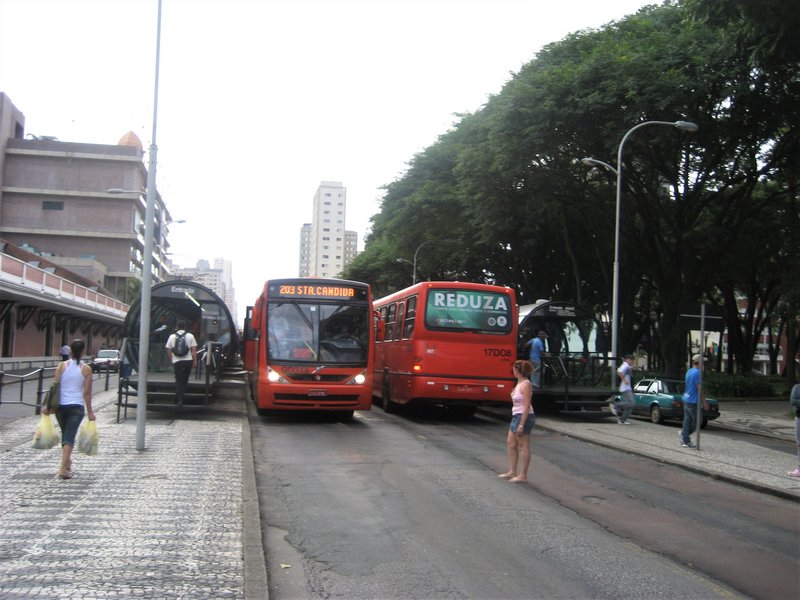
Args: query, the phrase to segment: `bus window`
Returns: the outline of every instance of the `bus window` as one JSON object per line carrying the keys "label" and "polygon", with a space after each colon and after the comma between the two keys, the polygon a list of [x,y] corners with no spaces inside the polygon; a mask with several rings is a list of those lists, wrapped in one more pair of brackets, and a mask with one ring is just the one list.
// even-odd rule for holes
{"label": "bus window", "polygon": [[313,326],[314,314],[317,309],[316,305],[305,305],[294,303],[270,303],[268,323],[270,358],[280,360],[302,360],[311,361],[317,359],[315,348],[316,344],[313,338]]}
{"label": "bus window", "polygon": [[397,310],[397,320],[395,330],[395,334],[394,339],[400,341],[403,329],[404,313],[405,305],[403,302],[399,302]]}
{"label": "bus window", "polygon": [[339,362],[357,362],[366,360],[368,352],[369,338],[368,326],[369,320],[366,316],[366,308],[362,306],[352,306],[320,305],[320,357],[322,361]]}
{"label": "bus window", "polygon": [[386,340],[389,341],[394,339],[395,324],[396,314],[396,304],[393,303],[388,306],[388,310],[386,318]]}
{"label": "bus window", "polygon": [[410,339],[413,333],[416,314],[417,296],[413,296],[408,299],[404,324],[403,335],[402,334],[403,339]]}
{"label": "bus window", "polygon": [[388,308],[389,307],[385,306],[380,308],[379,312],[380,316],[380,322],[378,330],[380,336],[376,338],[379,341],[386,341],[387,326],[388,312]]}

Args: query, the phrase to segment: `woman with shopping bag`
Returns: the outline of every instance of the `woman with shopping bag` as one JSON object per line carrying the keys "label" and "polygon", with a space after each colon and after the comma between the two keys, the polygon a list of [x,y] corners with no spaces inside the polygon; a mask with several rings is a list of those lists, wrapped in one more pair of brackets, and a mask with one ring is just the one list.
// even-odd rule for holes
{"label": "woman with shopping bag", "polygon": [[[60,402],[55,414],[62,433],[62,448],[61,463],[58,476],[62,479],[71,479],[72,454],[78,430],[85,413],[92,422],[96,418],[92,408],[92,368],[80,361],[85,348],[84,340],[74,340],[70,346],[70,358],[58,365],[54,377],[54,381],[60,383]],[[51,413],[47,407],[41,411],[47,415]]]}

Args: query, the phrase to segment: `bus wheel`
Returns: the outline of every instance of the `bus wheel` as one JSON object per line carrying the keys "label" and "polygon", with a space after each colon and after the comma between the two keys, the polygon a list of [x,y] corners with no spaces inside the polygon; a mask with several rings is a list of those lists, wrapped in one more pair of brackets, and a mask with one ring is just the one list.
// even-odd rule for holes
{"label": "bus wheel", "polygon": [[338,411],[336,417],[337,415],[337,420],[342,421],[348,421],[352,419],[354,415],[354,410],[345,410],[343,411]]}
{"label": "bus wheel", "polygon": [[269,411],[267,409],[257,408],[256,407],[256,411],[259,416],[264,417],[269,415]]}
{"label": "bus wheel", "polygon": [[390,395],[390,388],[387,375],[384,375],[383,383],[382,388],[382,407],[385,412],[390,414],[396,412],[396,406],[394,402],[392,402]]}

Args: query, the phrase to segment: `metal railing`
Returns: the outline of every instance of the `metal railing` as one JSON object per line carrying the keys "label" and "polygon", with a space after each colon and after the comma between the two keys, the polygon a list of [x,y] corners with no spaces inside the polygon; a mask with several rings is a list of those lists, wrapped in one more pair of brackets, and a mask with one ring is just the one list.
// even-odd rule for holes
{"label": "metal railing", "polygon": [[[33,407],[35,416],[41,414],[41,401],[48,386],[46,382],[53,378],[57,366],[51,367],[41,367],[23,372],[8,372],[0,371],[0,409],[4,405],[19,405]],[[108,370],[104,373],[91,374],[93,382],[105,379],[104,390],[108,391],[111,387],[111,380],[112,372]],[[15,397],[8,399],[11,392]]]}
{"label": "metal railing", "polygon": [[0,252],[0,283],[23,287],[45,295],[64,300],[68,300],[91,308],[96,311],[109,314],[124,319],[130,306],[118,300],[54,274],[49,271],[25,262],[7,254]]}

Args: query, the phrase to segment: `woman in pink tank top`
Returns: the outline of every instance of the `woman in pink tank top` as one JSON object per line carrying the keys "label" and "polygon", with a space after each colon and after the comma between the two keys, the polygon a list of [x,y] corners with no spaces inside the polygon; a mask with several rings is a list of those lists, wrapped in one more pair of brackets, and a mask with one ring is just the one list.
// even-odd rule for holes
{"label": "woman in pink tank top", "polygon": [[512,404],[512,418],[507,437],[507,444],[509,460],[509,470],[497,476],[513,483],[527,483],[527,475],[531,458],[531,452],[530,448],[531,434],[535,421],[535,417],[532,405],[532,385],[529,378],[534,368],[530,361],[518,360],[512,365],[512,370],[517,382],[511,394]]}

